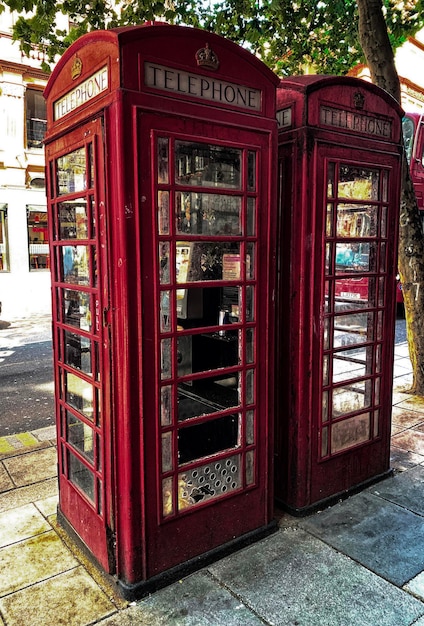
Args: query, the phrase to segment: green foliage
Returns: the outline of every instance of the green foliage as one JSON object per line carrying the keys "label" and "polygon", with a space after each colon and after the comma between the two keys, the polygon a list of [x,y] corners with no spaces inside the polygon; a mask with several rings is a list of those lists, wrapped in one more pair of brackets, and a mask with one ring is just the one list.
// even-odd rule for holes
{"label": "green foliage", "polygon": [[[363,61],[357,30],[357,9],[355,0],[203,0],[123,0],[119,12],[117,0],[96,0],[89,2],[82,0],[0,0],[0,13],[6,6],[20,14],[14,28],[14,36],[26,53],[35,45],[43,45],[50,62],[82,34],[91,30],[141,23],[161,18],[170,23],[191,25],[216,32],[245,46],[257,54],[281,76],[309,72],[332,74],[345,74],[355,63]],[[424,25],[424,0],[406,1],[382,0],[392,46],[397,47]],[[57,27],[57,13],[68,15],[71,25],[69,33]]]}

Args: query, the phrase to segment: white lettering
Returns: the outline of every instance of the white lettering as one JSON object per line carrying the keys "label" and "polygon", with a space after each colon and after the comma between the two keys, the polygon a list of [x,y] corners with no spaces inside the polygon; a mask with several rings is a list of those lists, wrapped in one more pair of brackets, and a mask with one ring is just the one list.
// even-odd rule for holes
{"label": "white lettering", "polygon": [[54,119],[57,120],[70,113],[88,101],[96,97],[101,93],[108,89],[108,68],[104,67],[54,103]]}
{"label": "white lettering", "polygon": [[146,61],[144,67],[144,84],[148,87],[164,91],[171,92],[187,96],[187,95],[218,103],[231,105],[235,107],[257,111],[261,111],[261,91],[259,90],[211,78],[206,78],[199,75],[168,68],[164,66],[154,64]]}
{"label": "white lettering", "polygon": [[345,129],[369,135],[390,139],[392,134],[392,124],[390,120],[373,117],[368,115],[341,110],[326,106],[321,106],[320,113],[320,122],[322,125]]}

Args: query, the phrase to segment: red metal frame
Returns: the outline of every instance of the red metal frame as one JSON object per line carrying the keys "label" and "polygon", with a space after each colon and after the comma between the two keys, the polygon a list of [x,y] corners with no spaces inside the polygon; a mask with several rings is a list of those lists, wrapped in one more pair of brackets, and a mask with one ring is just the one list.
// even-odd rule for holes
{"label": "red metal frame", "polygon": [[[283,322],[279,329],[277,375],[282,384],[277,394],[276,441],[276,496],[279,502],[295,513],[303,513],[389,472],[389,465],[394,313],[396,298],[396,248],[399,204],[400,132],[401,110],[387,94],[364,82],[349,78],[302,77],[282,81],[277,97],[277,114],[281,122],[279,139],[280,195],[280,242],[291,242],[281,248],[281,273],[279,279],[279,317]],[[284,328],[293,329],[286,336]]]}
{"label": "red metal frame", "polygon": [[[102,396],[102,428],[95,427],[102,451],[102,464],[89,475],[101,479],[105,505],[100,515],[62,461],[64,451],[72,447],[71,431],[63,429],[59,411],[70,403],[61,372],[70,370],[70,335],[57,335],[69,326],[54,313],[56,387],[60,449],[60,509],[62,522],[75,532],[105,569],[115,574],[126,597],[140,595],[230,546],[270,531],[273,527],[272,455],[273,375],[273,291],[276,239],[274,193],[276,183],[272,155],[276,149],[275,96],[276,77],[252,55],[217,36],[192,29],[160,25],[92,33],[81,38],[65,54],[53,73],[46,91],[48,105],[47,162],[53,164],[49,174],[49,210],[52,224],[60,210],[55,188],[57,160],[80,143],[93,124],[97,124],[96,197],[96,234],[99,324],[95,338],[99,345],[100,375],[94,384]],[[69,241],[57,230],[51,232],[54,294],[61,285],[61,266],[57,260]],[[190,315],[177,308],[181,292],[186,301],[202,294],[202,313]],[[193,276],[176,277],[187,248],[192,256]],[[194,163],[203,182],[179,174],[186,165]],[[74,334],[83,341],[92,337],[80,326]],[[70,202],[81,199],[82,190],[65,196]],[[167,168],[167,180],[158,179],[158,166]],[[63,310],[63,301],[54,296],[54,312]],[[82,437],[91,424],[83,416]],[[218,274],[202,274],[207,268],[218,267]],[[166,158],[158,155],[159,145],[168,149]],[[182,418],[183,401],[192,413]],[[77,377],[87,383],[87,375],[78,370]],[[254,293],[253,306],[247,296]]]}

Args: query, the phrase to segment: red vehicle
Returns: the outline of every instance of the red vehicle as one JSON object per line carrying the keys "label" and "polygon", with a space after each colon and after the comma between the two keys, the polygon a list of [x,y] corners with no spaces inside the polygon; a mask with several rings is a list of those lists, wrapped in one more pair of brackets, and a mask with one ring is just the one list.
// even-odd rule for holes
{"label": "red vehicle", "polygon": [[[424,211],[424,115],[417,112],[406,113],[402,121],[403,135],[406,154],[417,199],[418,207],[420,211]],[[424,212],[422,212],[422,219],[424,224]]]}

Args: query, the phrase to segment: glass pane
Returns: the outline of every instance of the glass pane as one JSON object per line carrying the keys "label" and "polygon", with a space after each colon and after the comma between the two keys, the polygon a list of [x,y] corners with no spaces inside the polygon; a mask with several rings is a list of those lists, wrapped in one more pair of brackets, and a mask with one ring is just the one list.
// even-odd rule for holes
{"label": "glass pane", "polygon": [[255,477],[255,454],[253,450],[246,452],[245,461],[246,465],[245,469],[246,485],[250,485],[254,483]]}
{"label": "glass pane", "polygon": [[329,410],[328,399],[328,391],[324,391],[322,395],[322,422],[324,423],[328,421],[329,417],[329,413],[328,408]]}
{"label": "glass pane", "polygon": [[86,157],[85,148],[81,148],[57,159],[56,163],[57,175],[57,191],[58,195],[83,191],[85,191],[87,187],[87,182]]}
{"label": "glass pane", "polygon": [[328,429],[327,427],[322,429],[321,436],[321,457],[324,457],[328,455]]}
{"label": "glass pane", "polygon": [[164,235],[169,234],[169,192],[158,190],[158,230],[159,234]]}
{"label": "glass pane", "polygon": [[335,281],[336,310],[339,311],[366,308],[375,306],[376,302],[376,278],[361,277],[355,278],[351,277]]}
{"label": "glass pane", "polygon": [[349,198],[361,200],[379,200],[379,170],[375,170],[353,166],[345,165],[341,165],[339,171],[338,194],[339,197]]}
{"label": "glass pane", "polygon": [[178,283],[203,281],[214,280],[239,280],[241,271],[240,266],[240,244],[221,242],[217,243],[207,242],[177,242],[176,247],[176,277]]}
{"label": "glass pane", "polygon": [[373,349],[372,345],[367,347],[356,347],[353,349],[349,349],[338,352],[333,355],[333,382],[338,382],[351,379],[360,378],[372,372],[372,363]]}
{"label": "glass pane", "polygon": [[246,413],[246,445],[250,445],[254,443],[255,439],[255,427],[254,418],[255,412],[252,410],[248,410]]}
{"label": "glass pane", "polygon": [[247,251],[246,262],[246,279],[251,280],[255,278],[255,258],[256,244],[252,243],[248,243],[246,246]]}
{"label": "glass pane", "polygon": [[159,279],[161,284],[169,284],[170,280],[170,267],[169,262],[170,246],[169,242],[159,242]]}
{"label": "glass pane", "polygon": [[158,166],[158,174],[157,178],[159,184],[165,184],[169,182],[169,143],[168,138],[164,138],[160,137],[162,138],[158,138],[157,146]]}
{"label": "glass pane", "polygon": [[91,343],[90,339],[68,331],[64,331],[65,357],[65,363],[90,375],[93,373],[92,353]]}
{"label": "glass pane", "polygon": [[89,285],[89,264],[88,260],[89,250],[88,246],[76,245],[78,246],[65,246],[62,248],[61,267],[61,276],[63,281],[73,284]]}
{"label": "glass pane", "polygon": [[160,328],[161,332],[169,332],[171,329],[170,304],[170,291],[161,291],[160,294]]}
{"label": "glass pane", "polygon": [[328,237],[332,237],[333,235],[333,228],[334,206],[332,203],[328,203],[327,205],[326,220],[326,236]]}
{"label": "glass pane", "polygon": [[178,453],[179,465],[226,450],[239,446],[239,415],[227,415],[198,424],[179,429],[178,434]]}
{"label": "glass pane", "polygon": [[247,178],[248,182],[248,191],[256,191],[256,152],[250,151],[248,153],[248,174]]}
{"label": "glass pane", "polygon": [[241,182],[241,150],[220,146],[181,141],[175,141],[175,178],[177,184],[239,189]]}
{"label": "glass pane", "polygon": [[221,497],[227,493],[242,488],[242,482],[240,474],[241,464],[241,459],[239,454],[219,461],[213,462],[191,470],[186,470],[178,475],[178,508],[180,511],[185,509],[215,498]]}
{"label": "glass pane", "polygon": [[328,355],[324,355],[323,360],[323,366],[322,377],[323,385],[326,386],[329,384],[329,357]]}
{"label": "glass pane", "polygon": [[80,199],[74,201],[62,202],[58,204],[59,238],[62,239],[88,239],[88,225],[87,206],[85,200]]}
{"label": "glass pane", "polygon": [[69,480],[75,484],[92,502],[94,502],[95,496],[95,482],[93,473],[77,458],[72,453],[68,452],[68,460]]}
{"label": "glass pane", "polygon": [[247,404],[251,404],[254,402],[255,398],[255,375],[254,370],[248,370],[246,373],[246,402]]}
{"label": "glass pane", "polygon": [[239,373],[234,373],[227,375],[221,373],[217,375],[180,383],[178,389],[178,420],[183,421],[193,417],[197,417],[240,406],[240,394]]}
{"label": "glass pane", "polygon": [[326,275],[332,274],[333,272],[333,260],[332,256],[333,244],[329,243],[327,243],[325,247],[325,271]]}
{"label": "glass pane", "polygon": [[172,386],[166,386],[161,388],[161,425],[164,426],[172,424]]}
{"label": "glass pane", "polygon": [[94,155],[93,146],[91,143],[87,145],[88,159],[88,173],[89,177],[88,186],[91,190],[94,186],[94,181],[95,183],[94,174]]}
{"label": "glass pane", "polygon": [[65,376],[66,402],[71,406],[78,410],[91,420],[93,419],[93,388],[91,384],[83,380],[77,376],[69,372],[64,372]]}
{"label": "glass pane", "polygon": [[227,196],[219,194],[214,194],[191,192],[176,192],[176,228],[178,233],[212,235],[241,235],[241,198],[236,196]]}
{"label": "glass pane", "polygon": [[368,243],[364,242],[356,243],[349,243],[341,242],[336,244],[336,273],[339,274],[349,272],[365,272],[376,271],[377,247],[377,243]]}
{"label": "glass pane", "polygon": [[172,432],[162,433],[162,472],[167,472],[171,470],[173,465],[172,460]]}
{"label": "glass pane", "polygon": [[254,330],[252,329],[247,329],[246,332],[246,362],[248,363],[252,363],[254,362],[255,350],[255,345],[254,341],[255,337]]}
{"label": "glass pane", "polygon": [[92,316],[90,306],[90,295],[86,293],[79,291],[64,289],[63,292],[63,322],[70,325],[74,326],[90,332],[92,324]]}
{"label": "glass pane", "polygon": [[335,164],[331,162],[329,164],[328,162],[327,183],[327,197],[332,199],[335,195],[334,191],[335,187]]}
{"label": "glass pane", "polygon": [[173,499],[173,479],[174,478],[171,477],[163,479],[162,484],[162,502],[163,516],[165,517],[169,515],[173,514],[174,510]]}
{"label": "glass pane", "polygon": [[247,232],[247,236],[254,236],[256,233],[256,224],[255,226],[256,218],[256,199],[248,196],[247,201],[247,216],[246,220],[247,228],[246,227]]}
{"label": "glass pane", "polygon": [[340,452],[353,446],[368,441],[370,438],[370,413],[366,413],[347,419],[346,419],[333,425],[332,429],[331,446],[331,453]]}
{"label": "glass pane", "polygon": [[171,339],[163,339],[161,342],[161,378],[166,379],[171,377],[172,365],[172,360],[171,348],[172,344]]}
{"label": "glass pane", "polygon": [[358,311],[352,314],[335,316],[334,321],[334,347],[355,345],[364,343],[373,340],[373,327],[374,313],[362,313]]}
{"label": "glass pane", "polygon": [[348,386],[333,388],[333,402],[332,400],[333,417],[339,416],[366,408],[371,405],[371,380],[366,381],[358,381]]}
{"label": "glass pane", "polygon": [[225,324],[239,322],[240,304],[240,289],[236,286],[225,286],[223,287],[191,287],[187,289],[176,289],[176,312],[180,325],[177,329],[182,331],[187,324],[185,320],[199,320],[194,323],[203,327],[219,325],[220,312],[225,311],[229,313]]}
{"label": "glass pane", "polygon": [[238,366],[240,362],[239,351],[239,331],[226,329],[232,326],[229,324],[225,326],[226,330],[215,333],[205,333],[189,336],[183,336],[178,338],[177,343],[177,349],[179,356],[178,374],[183,376],[186,372],[185,361],[184,355],[188,352],[187,342],[191,340],[192,364],[192,372],[194,373],[219,369],[226,367]]}
{"label": "glass pane", "polygon": [[94,464],[94,432],[91,427],[80,420],[69,411],[66,411],[67,433],[67,440],[84,456]]}
{"label": "glass pane", "polygon": [[365,205],[360,206],[344,204],[339,204],[337,208],[337,216],[336,235],[340,237],[376,237],[378,230],[378,210],[377,206]]}
{"label": "glass pane", "polygon": [[246,286],[246,300],[245,313],[247,322],[251,322],[255,320],[255,316],[254,287],[252,286]]}
{"label": "glass pane", "polygon": [[199,417],[217,412],[219,410],[219,406],[215,403],[192,393],[187,390],[180,390],[178,394],[178,421],[183,421],[195,417]]}

